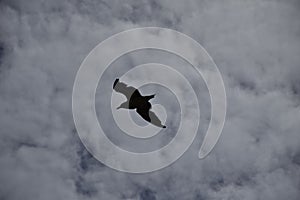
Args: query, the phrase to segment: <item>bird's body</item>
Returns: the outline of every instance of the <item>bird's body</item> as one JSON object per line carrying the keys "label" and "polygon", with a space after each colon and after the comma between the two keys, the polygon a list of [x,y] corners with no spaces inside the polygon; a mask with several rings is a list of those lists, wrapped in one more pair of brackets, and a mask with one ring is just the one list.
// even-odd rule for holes
{"label": "bird's body", "polygon": [[136,112],[144,119],[152,124],[162,128],[166,128],[166,126],[162,125],[160,121],[156,115],[151,111],[150,110],[152,106],[149,100],[155,97],[155,95],[143,96],[140,93],[137,89],[131,86],[127,86],[127,85],[119,81],[119,79],[116,79],[113,85],[113,89],[118,92],[121,93],[126,96],[127,100],[127,101],[121,104],[118,108],[132,109],[136,109]]}

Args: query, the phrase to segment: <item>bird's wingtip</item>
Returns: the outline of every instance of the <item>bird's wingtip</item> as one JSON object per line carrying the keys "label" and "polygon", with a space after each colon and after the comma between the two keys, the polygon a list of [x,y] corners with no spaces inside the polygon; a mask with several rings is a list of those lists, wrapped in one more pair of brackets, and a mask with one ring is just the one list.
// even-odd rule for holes
{"label": "bird's wingtip", "polygon": [[116,85],[119,81],[119,78],[117,78],[114,82],[113,87],[114,89]]}

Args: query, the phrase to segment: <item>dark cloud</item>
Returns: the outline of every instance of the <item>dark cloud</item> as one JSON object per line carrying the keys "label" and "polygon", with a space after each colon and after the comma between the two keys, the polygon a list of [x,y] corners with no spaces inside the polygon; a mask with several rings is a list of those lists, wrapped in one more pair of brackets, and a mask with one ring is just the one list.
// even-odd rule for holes
{"label": "dark cloud", "polygon": [[[182,1],[120,1],[116,0],[108,1],[35,1],[2,0],[0,4],[0,104],[0,176],[1,180],[0,199],[141,199],[145,200],[164,199],[300,199],[300,123],[299,93],[300,57],[300,22],[299,1],[295,0],[282,1],[278,0],[246,1],[231,0],[199,1],[194,0]],[[121,173],[104,166],[92,157],[81,144],[74,127],[71,108],[72,87],[76,73],[83,59],[96,44],[113,34],[126,29],[141,26],[160,26],[172,28],[184,32],[199,41],[208,51],[220,69],[225,82],[228,100],[228,113],[223,133],[214,151],[205,160],[197,160],[197,153],[202,139],[201,132],[193,145],[178,161],[167,168],[150,174],[136,175]],[[124,63],[134,63],[133,59]],[[204,101],[204,107],[210,103]]]}

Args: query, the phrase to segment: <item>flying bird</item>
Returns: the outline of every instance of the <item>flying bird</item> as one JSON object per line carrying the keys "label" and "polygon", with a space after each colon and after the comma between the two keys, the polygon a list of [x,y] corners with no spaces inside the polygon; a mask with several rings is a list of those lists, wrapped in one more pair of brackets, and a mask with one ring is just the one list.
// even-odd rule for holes
{"label": "flying bird", "polygon": [[126,109],[135,109],[138,114],[145,120],[150,123],[154,125],[162,128],[166,128],[166,126],[162,124],[160,120],[153,111],[150,110],[152,106],[149,100],[155,97],[155,95],[143,96],[140,93],[137,89],[131,86],[128,86],[124,83],[119,81],[119,79],[116,79],[113,84],[113,88],[115,91],[120,93],[126,96],[127,100],[127,101],[121,104],[117,109],[123,108]]}

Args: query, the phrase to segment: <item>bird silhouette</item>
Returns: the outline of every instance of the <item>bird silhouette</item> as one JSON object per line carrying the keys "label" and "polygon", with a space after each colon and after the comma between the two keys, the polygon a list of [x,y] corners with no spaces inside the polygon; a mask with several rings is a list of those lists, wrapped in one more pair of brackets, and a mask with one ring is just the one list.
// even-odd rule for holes
{"label": "bird silhouette", "polygon": [[119,81],[119,79],[116,79],[113,84],[113,88],[115,91],[120,93],[126,96],[127,100],[127,101],[122,103],[117,109],[123,108],[126,109],[135,109],[138,114],[145,120],[150,123],[161,128],[166,128],[166,126],[162,124],[160,120],[153,111],[150,110],[152,106],[149,100],[155,97],[155,93],[154,95],[142,96],[139,91],[135,88],[131,86],[128,86],[124,83]]}

